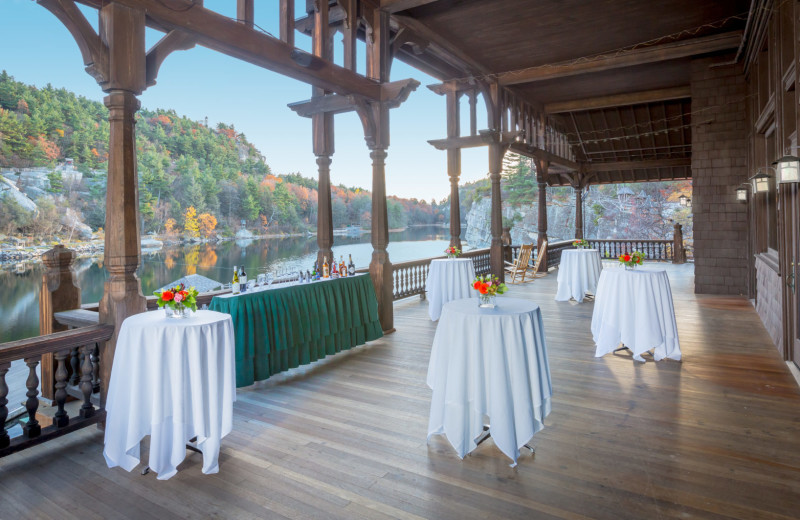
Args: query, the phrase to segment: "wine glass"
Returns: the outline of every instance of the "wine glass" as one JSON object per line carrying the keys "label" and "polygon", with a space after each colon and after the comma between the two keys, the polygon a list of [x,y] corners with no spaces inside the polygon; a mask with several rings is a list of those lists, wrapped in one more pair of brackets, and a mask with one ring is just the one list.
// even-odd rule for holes
{"label": "wine glass", "polygon": [[274,280],[274,275],[271,271],[266,274],[266,279],[268,287],[269,285],[270,287]]}
{"label": "wine glass", "polygon": [[258,274],[257,277],[256,286],[259,287],[264,285],[265,281],[265,275],[263,274]]}

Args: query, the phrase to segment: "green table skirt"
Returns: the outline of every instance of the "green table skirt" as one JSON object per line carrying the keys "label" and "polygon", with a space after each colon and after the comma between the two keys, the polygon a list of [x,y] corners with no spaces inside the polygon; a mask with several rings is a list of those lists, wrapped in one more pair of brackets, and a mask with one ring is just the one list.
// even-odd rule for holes
{"label": "green table skirt", "polygon": [[244,294],[228,298],[213,297],[209,309],[232,315],[236,347],[236,387],[246,386],[268,378],[272,375],[379,338],[383,335],[377,312],[377,300],[370,275],[351,277]]}

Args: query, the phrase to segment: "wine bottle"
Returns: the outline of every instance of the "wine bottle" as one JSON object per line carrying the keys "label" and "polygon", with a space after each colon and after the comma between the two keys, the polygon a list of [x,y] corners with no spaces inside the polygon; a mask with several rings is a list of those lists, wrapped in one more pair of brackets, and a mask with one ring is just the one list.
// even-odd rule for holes
{"label": "wine bottle", "polygon": [[246,274],[244,266],[242,264],[241,268],[241,272],[239,277],[240,287],[241,292],[245,292],[247,289],[247,274]]}
{"label": "wine bottle", "polygon": [[330,276],[329,267],[326,255],[323,259],[322,274],[323,278],[329,278]]}
{"label": "wine bottle", "polygon": [[312,280],[317,278],[318,268],[318,263],[315,259],[312,269],[311,274],[311,278]]}
{"label": "wine bottle", "polygon": [[348,276],[354,276],[355,274],[355,265],[352,259],[352,255],[350,253],[349,257],[348,272]]}
{"label": "wine bottle", "polygon": [[231,285],[232,293],[235,294],[239,294],[240,292],[239,278],[238,274],[238,270],[237,266],[234,266],[233,272],[233,276]]}

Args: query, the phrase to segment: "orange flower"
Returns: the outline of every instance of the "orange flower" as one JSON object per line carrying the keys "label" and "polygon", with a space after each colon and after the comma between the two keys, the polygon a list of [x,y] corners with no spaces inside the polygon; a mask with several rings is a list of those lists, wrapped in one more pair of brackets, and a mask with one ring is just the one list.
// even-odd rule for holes
{"label": "orange flower", "polygon": [[489,284],[486,283],[482,281],[478,289],[481,294],[487,294],[489,289]]}
{"label": "orange flower", "polygon": [[167,290],[162,292],[161,297],[163,301],[171,301],[174,299],[174,295],[172,291]]}

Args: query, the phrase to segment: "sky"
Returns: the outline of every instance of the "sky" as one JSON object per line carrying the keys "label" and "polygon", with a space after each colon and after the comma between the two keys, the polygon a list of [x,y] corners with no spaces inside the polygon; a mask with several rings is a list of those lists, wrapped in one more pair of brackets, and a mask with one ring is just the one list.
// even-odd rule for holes
{"label": "sky", "polygon": [[[308,99],[312,93],[309,85],[197,45],[194,49],[172,53],[163,63],[156,83],[140,96],[141,105],[148,109],[173,109],[179,114],[201,122],[207,116],[211,127],[220,122],[231,124],[261,151],[274,174],[299,173],[308,177],[316,177],[316,164],[312,149],[311,120],[297,116],[286,104]],[[427,140],[446,138],[445,99],[426,87],[439,81],[397,60],[392,67],[391,81],[413,78],[422,83],[403,105],[391,111],[391,139],[386,166],[387,194],[401,197],[442,200],[449,195],[449,182],[446,169],[446,152],[434,149]],[[78,47],[66,28],[48,11],[31,0],[0,0],[0,70],[5,70],[18,81],[39,86],[49,84],[67,89],[92,100],[102,101],[104,94],[95,80],[86,73]],[[371,189],[371,163],[360,123],[354,113],[335,115],[335,151],[331,168],[332,183]],[[462,183],[485,178],[488,170],[487,150],[483,148],[462,150]],[[278,35],[278,1],[256,3],[255,23],[272,34]],[[235,0],[205,0],[205,7],[227,16],[235,17]],[[462,97],[462,133],[468,133],[468,105]],[[311,39],[296,32],[296,46],[309,51]],[[80,6],[90,23],[97,26],[97,10]],[[148,48],[157,42],[163,33],[147,29]],[[486,126],[484,105],[479,102],[478,129]],[[363,73],[365,49],[362,43],[358,50],[359,71]],[[341,65],[341,35],[337,35],[335,61]],[[305,2],[296,2],[299,14]]]}

